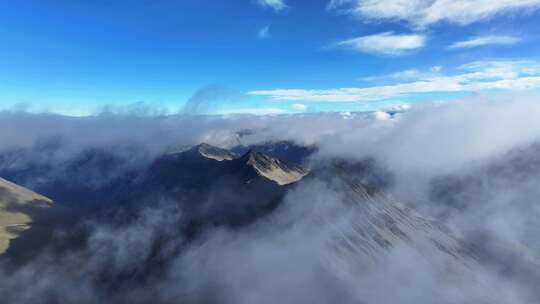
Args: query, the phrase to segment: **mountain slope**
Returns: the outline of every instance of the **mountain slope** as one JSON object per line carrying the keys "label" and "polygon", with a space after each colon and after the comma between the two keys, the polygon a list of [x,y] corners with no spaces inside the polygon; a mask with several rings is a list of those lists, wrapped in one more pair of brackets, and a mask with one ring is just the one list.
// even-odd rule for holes
{"label": "mountain slope", "polygon": [[403,242],[431,255],[437,255],[442,254],[464,263],[474,262],[474,252],[457,238],[453,236],[451,232],[440,223],[423,217],[414,211],[407,208],[381,191],[372,189],[362,184],[344,177],[346,203],[353,205],[354,214],[356,214],[355,220],[349,229],[342,231],[343,243],[348,253],[362,254],[374,259],[391,247],[399,246]]}
{"label": "mountain slope", "polygon": [[3,254],[9,247],[10,240],[17,238],[24,231],[30,228],[35,216],[44,208],[48,208],[52,206],[52,201],[44,196],[35,193],[27,189],[0,178],[0,254]]}
{"label": "mountain slope", "polygon": [[336,201],[344,205],[345,213],[345,219],[339,223],[328,223],[335,232],[331,242],[334,249],[334,255],[331,260],[335,267],[346,273],[355,272],[359,273],[369,268],[396,249],[405,246],[418,252],[429,260],[442,258],[466,267],[477,264],[477,257],[473,248],[453,235],[450,229],[446,228],[441,222],[424,217],[418,213],[395,200],[376,184],[377,180],[373,178],[373,184],[366,184],[362,177],[365,173],[355,171],[356,167],[352,166],[346,166],[343,162],[325,161],[320,167],[314,168],[311,177],[305,179],[301,182],[310,182],[310,180],[323,181],[330,192],[336,193]]}
{"label": "mountain slope", "polygon": [[246,164],[251,165],[258,174],[277,183],[281,186],[294,183],[298,181],[308,174],[308,171],[298,165],[271,157],[261,153],[250,151],[241,160],[247,160]]}

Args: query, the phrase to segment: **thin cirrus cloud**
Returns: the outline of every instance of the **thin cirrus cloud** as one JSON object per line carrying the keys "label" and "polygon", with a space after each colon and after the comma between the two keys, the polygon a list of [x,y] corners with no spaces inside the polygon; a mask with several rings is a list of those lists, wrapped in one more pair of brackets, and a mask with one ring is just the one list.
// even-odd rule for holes
{"label": "thin cirrus cloud", "polygon": [[490,45],[510,45],[519,43],[522,39],[520,37],[510,36],[496,36],[493,35],[489,36],[481,36],[475,37],[462,41],[457,42],[449,46],[448,48],[453,49],[464,49]]}
{"label": "thin cirrus cloud", "polygon": [[282,0],[258,0],[258,4],[263,7],[266,8],[270,8],[277,12],[281,11],[287,8],[289,6]]}
{"label": "thin cirrus cloud", "polygon": [[518,12],[535,10],[540,8],[540,0],[331,0],[329,4],[329,8],[335,10],[339,10],[343,9],[347,12],[369,19],[376,20],[387,19],[385,20],[405,21],[418,27],[424,27],[441,22],[446,22],[461,25],[467,25],[482,20],[486,20],[498,15]]}
{"label": "thin cirrus cloud", "polygon": [[[391,98],[417,94],[432,93],[475,92],[489,90],[519,90],[540,89],[540,62],[527,60],[520,61],[478,61],[461,66],[457,69],[460,73],[453,75],[445,75],[439,74],[428,77],[423,77],[411,82],[399,82],[387,85],[372,86],[356,88],[342,88],[326,90],[288,89],[260,90],[248,92],[248,95],[265,96],[277,101],[329,102],[363,102],[387,100]],[[393,77],[394,73],[388,77]]]}
{"label": "thin cirrus cloud", "polygon": [[338,42],[334,45],[335,47],[349,49],[360,52],[388,56],[397,56],[404,55],[413,50],[419,49],[425,46],[426,38],[424,35],[416,34],[395,34],[392,32],[386,32],[377,34],[359,37]]}

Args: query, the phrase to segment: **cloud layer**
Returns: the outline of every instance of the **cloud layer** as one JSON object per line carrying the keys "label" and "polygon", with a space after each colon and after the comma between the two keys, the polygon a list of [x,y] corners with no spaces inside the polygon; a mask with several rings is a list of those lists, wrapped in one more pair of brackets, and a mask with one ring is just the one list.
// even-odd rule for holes
{"label": "cloud layer", "polygon": [[[18,154],[33,160],[51,161],[49,138],[64,138],[61,142],[71,147],[66,153],[73,151],[75,146],[109,149],[119,143],[133,141],[138,143],[137,149],[153,150],[176,143],[190,144],[205,141],[226,146],[228,137],[234,139],[239,130],[249,130],[241,140],[247,143],[258,143],[280,139],[292,140],[298,143],[316,143],[321,150],[312,160],[312,166],[334,157],[344,158],[352,164],[368,159],[392,178],[386,190],[405,205],[435,216],[457,232],[462,240],[482,247],[481,268],[469,269],[466,276],[460,276],[451,259],[429,260],[424,253],[405,244],[392,246],[373,263],[365,263],[365,255],[360,254],[347,258],[336,253],[336,240],[361,226],[366,215],[354,205],[346,204],[340,186],[317,179],[310,180],[291,190],[278,210],[270,216],[245,227],[212,227],[199,238],[187,242],[178,232],[187,214],[178,209],[178,201],[163,200],[142,210],[131,220],[121,223],[91,222],[87,232],[89,236],[85,248],[65,253],[47,252],[19,268],[9,269],[0,264],[0,290],[5,301],[16,303],[100,302],[117,303],[280,303],[356,303],[360,302],[390,304],[397,298],[403,304],[458,303],[537,303],[540,268],[535,264],[540,248],[536,235],[540,225],[540,209],[537,205],[540,160],[534,144],[540,141],[540,106],[535,99],[497,102],[470,99],[452,104],[440,105],[394,115],[379,113],[374,116],[351,113],[346,118],[335,114],[231,118],[177,116],[153,118],[121,115],[61,120],[56,116],[2,113],[0,133],[4,139],[0,150],[31,148],[35,154]],[[148,264],[155,268],[148,277],[140,278]],[[376,169],[359,172],[375,175],[380,174]],[[458,201],[461,209],[452,207],[451,200]],[[81,178],[89,178],[87,172],[81,172]],[[112,277],[120,279],[112,282],[105,280]],[[361,240],[365,235],[352,235]]]}

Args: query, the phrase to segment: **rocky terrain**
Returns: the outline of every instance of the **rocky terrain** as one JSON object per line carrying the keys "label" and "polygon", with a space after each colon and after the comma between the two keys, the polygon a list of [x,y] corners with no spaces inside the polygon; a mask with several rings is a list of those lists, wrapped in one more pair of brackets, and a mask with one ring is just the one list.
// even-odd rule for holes
{"label": "rocky terrain", "polygon": [[17,238],[27,230],[32,228],[34,222],[47,211],[46,209],[50,208],[54,205],[50,199],[8,181],[0,178],[0,255],[4,253],[9,247],[10,241]]}

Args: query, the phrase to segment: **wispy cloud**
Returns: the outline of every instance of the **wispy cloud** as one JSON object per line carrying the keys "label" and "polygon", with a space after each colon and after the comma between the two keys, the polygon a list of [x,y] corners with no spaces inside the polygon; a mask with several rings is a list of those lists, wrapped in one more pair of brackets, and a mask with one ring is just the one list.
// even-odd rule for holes
{"label": "wispy cloud", "polygon": [[282,0],[258,0],[258,4],[266,8],[270,8],[277,12],[281,11],[287,8],[289,6]]}
{"label": "wispy cloud", "polygon": [[284,109],[278,108],[239,108],[237,109],[231,109],[223,111],[222,111],[218,114],[243,114],[262,115],[271,115],[284,114],[288,113],[288,111]]}
{"label": "wispy cloud", "polygon": [[350,49],[361,52],[389,56],[398,56],[403,55],[410,51],[424,47],[427,38],[423,35],[415,34],[395,34],[391,32],[385,32],[377,34],[359,37],[342,41],[335,44],[337,47]]}
{"label": "wispy cloud", "polygon": [[398,80],[402,81],[423,80],[432,78],[441,75],[439,74],[442,70],[442,66],[433,66],[428,69],[430,70],[409,69],[392,73],[388,75],[382,75],[363,77],[357,80],[369,82],[384,81],[394,81]]}
{"label": "wispy cloud", "polygon": [[410,69],[394,73],[390,75],[390,78],[394,79],[403,80],[419,80],[432,78],[438,75],[437,73],[440,71],[441,67],[439,66],[434,66],[428,71],[423,71],[416,69]]}
{"label": "wispy cloud", "polygon": [[[354,88],[343,88],[324,90],[287,89],[259,90],[248,92],[249,95],[267,96],[275,100],[282,101],[327,102],[362,102],[383,100],[406,95],[429,93],[470,92],[489,90],[524,90],[540,88],[540,62],[525,61],[479,61],[470,63],[457,68],[462,72],[454,75],[433,75],[410,82],[400,82],[388,85]],[[394,77],[395,73],[388,77]]]}
{"label": "wispy cloud", "polygon": [[260,40],[268,40],[272,39],[272,35],[270,31],[270,27],[268,26],[264,26],[257,31],[257,39]]}
{"label": "wispy cloud", "polygon": [[467,40],[457,42],[449,46],[450,49],[455,49],[472,48],[481,46],[492,45],[510,45],[518,43],[522,40],[520,37],[510,36],[501,36],[491,35],[489,36],[481,36],[473,37]]}
{"label": "wispy cloud", "polygon": [[329,6],[332,9],[344,9],[349,12],[365,18],[377,20],[384,19],[388,20],[405,21],[417,26],[422,27],[441,22],[447,22],[460,25],[467,25],[481,20],[485,20],[495,16],[505,14],[537,9],[540,8],[540,0],[331,0]]}

